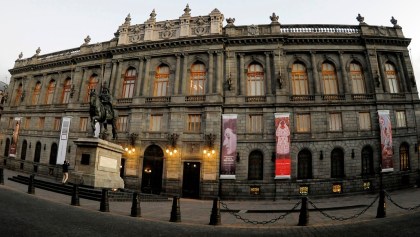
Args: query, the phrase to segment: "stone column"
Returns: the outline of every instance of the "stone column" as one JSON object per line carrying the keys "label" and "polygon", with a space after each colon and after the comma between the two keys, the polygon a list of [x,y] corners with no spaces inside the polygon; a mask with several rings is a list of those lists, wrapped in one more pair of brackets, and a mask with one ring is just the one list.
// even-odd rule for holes
{"label": "stone column", "polygon": [[382,60],[380,56],[381,55],[376,54],[377,59],[378,63],[378,67],[377,69],[380,76],[381,79],[382,77],[382,83],[383,91],[385,92],[389,92],[389,86],[388,81],[383,69],[383,65]]}
{"label": "stone column", "polygon": [[150,64],[151,58],[150,56],[146,56],[145,59],[146,59],[145,74],[143,82],[143,95],[146,96],[151,96],[150,91],[149,84],[150,86]]}
{"label": "stone column", "polygon": [[223,94],[222,93],[222,82],[224,81],[223,78],[224,65],[223,64],[223,57],[224,55],[222,51],[217,51],[217,69],[216,84],[216,88],[215,93]]}
{"label": "stone column", "polygon": [[43,74],[43,79],[42,81],[40,93],[39,95],[40,95],[38,100],[38,104],[45,104],[46,93],[49,83],[50,79],[49,81],[48,74],[46,73]]}
{"label": "stone column", "polygon": [[[341,71],[341,75],[342,75],[341,79],[344,89],[344,94],[352,93],[349,85],[348,76],[345,63],[344,64],[343,53],[342,51],[339,52],[339,56]],[[340,95],[340,92],[339,93]]]}
{"label": "stone column", "polygon": [[188,58],[188,53],[183,53],[184,58],[183,61],[183,69],[181,85],[181,93],[182,95],[186,95],[186,87],[187,81],[189,77],[187,76]]}
{"label": "stone column", "polygon": [[123,74],[122,73],[122,64],[123,60],[118,60],[118,67],[117,71],[116,76],[113,87],[114,95],[112,96],[116,99],[119,99],[120,97],[121,92],[120,91],[120,87],[122,83]]}
{"label": "stone column", "polygon": [[404,71],[405,71],[401,60],[402,54],[398,53],[397,56],[397,58],[398,68],[401,69],[397,71],[401,72],[396,76],[399,76],[401,80],[401,91],[399,92],[406,92],[410,91],[408,87],[408,85],[411,83],[407,83],[407,82]]}
{"label": "stone column", "polygon": [[114,93],[113,88],[114,90],[114,83],[115,85],[117,71],[118,65],[118,61],[116,60],[112,60],[112,69],[111,78],[109,84],[110,93],[112,94]]}
{"label": "stone column", "polygon": [[246,82],[244,66],[244,54],[242,53],[241,53],[237,55],[239,55],[239,63],[240,63],[239,67],[240,71],[239,72],[240,86],[240,90],[238,92],[239,95],[245,95],[246,93]]}
{"label": "stone column", "polygon": [[176,58],[176,62],[175,79],[174,85],[173,87],[174,95],[178,95],[180,91],[179,89],[180,84],[180,80],[181,66],[180,67],[181,61],[181,55],[182,54],[179,53],[175,54]]}
{"label": "stone column", "polygon": [[64,75],[60,72],[57,73],[57,78],[55,79],[56,83],[54,90],[52,104],[60,104],[62,103],[60,93],[62,90],[64,86],[63,87],[63,83],[64,85],[62,77]]}
{"label": "stone column", "polygon": [[135,96],[141,96],[142,94],[141,86],[144,78],[142,76],[143,69],[144,65],[144,61],[142,57],[141,57],[137,60],[139,60],[139,65],[137,73],[136,87]]}
{"label": "stone column", "polygon": [[266,85],[267,89],[265,93],[271,95],[272,93],[272,76],[271,78],[272,73],[271,69],[270,56],[271,52],[265,52],[266,58],[266,81],[267,79]]}
{"label": "stone column", "polygon": [[213,87],[214,83],[214,74],[213,76],[214,68],[214,64],[213,51],[208,51],[209,57],[208,79],[208,86],[207,93],[209,94],[213,93],[214,89]]}
{"label": "stone column", "polygon": [[314,85],[315,90],[315,94],[320,94],[321,92],[320,86],[321,84],[318,73],[316,61],[315,53],[316,52],[312,51],[309,53],[311,54],[312,70],[313,77],[314,81],[313,82],[315,86]]}
{"label": "stone column", "polygon": [[7,92],[8,90],[8,94],[7,105],[9,106],[13,106],[14,101],[16,94],[16,90],[18,83],[16,83],[16,79],[12,76],[11,75],[10,82]]}
{"label": "stone column", "polygon": [[79,83],[80,83],[79,96],[79,102],[85,102],[85,99],[87,95],[87,88],[88,80],[86,78],[86,68],[80,68],[81,76]]}

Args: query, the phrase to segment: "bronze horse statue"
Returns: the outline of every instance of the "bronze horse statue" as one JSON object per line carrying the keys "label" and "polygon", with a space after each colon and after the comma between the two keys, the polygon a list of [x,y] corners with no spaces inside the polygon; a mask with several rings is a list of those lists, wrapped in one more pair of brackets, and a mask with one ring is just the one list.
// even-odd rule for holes
{"label": "bronze horse statue", "polygon": [[[90,110],[89,110],[91,126],[92,128],[93,134],[95,134],[95,125],[98,121],[101,126],[100,127],[101,135],[103,139],[106,139],[107,129],[107,124],[111,124],[112,128],[113,139],[117,139],[116,124],[116,117],[117,119],[116,113],[111,107],[107,108],[106,105],[104,105],[100,99],[100,96],[97,95],[94,90],[92,90],[89,95],[90,95]],[[103,127],[103,132],[102,130]]]}

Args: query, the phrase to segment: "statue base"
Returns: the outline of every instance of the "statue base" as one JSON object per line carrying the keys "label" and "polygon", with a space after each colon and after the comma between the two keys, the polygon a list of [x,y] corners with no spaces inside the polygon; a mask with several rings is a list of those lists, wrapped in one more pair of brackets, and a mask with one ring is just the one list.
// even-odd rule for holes
{"label": "statue base", "polygon": [[93,137],[94,138],[80,138],[73,142],[77,145],[75,170],[71,174],[69,178],[75,183],[81,184],[97,188],[110,188],[115,189],[120,188],[124,188],[124,182],[120,175],[121,161],[121,157],[124,151],[120,145],[97,138]]}

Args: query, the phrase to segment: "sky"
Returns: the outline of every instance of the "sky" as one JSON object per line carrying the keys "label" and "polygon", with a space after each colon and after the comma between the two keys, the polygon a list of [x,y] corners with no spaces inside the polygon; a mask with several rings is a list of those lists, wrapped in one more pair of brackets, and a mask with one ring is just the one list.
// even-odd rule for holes
{"label": "sky", "polygon": [[409,47],[417,84],[420,85],[420,32],[419,28],[420,14],[415,6],[418,0],[354,0],[350,1],[334,0],[189,0],[182,1],[174,0],[71,0],[2,0],[0,7],[0,81],[8,83],[10,79],[9,69],[13,68],[14,63],[21,51],[24,58],[32,57],[39,46],[41,50],[41,55],[58,51],[79,47],[88,34],[91,38],[90,44],[111,40],[118,28],[124,21],[125,17],[130,13],[131,17],[131,24],[143,24],[149,17],[151,11],[155,8],[157,21],[178,19],[184,12],[185,5],[189,4],[192,16],[207,15],[215,8],[219,9],[225,18],[235,18],[235,26],[248,25],[271,24],[269,17],[274,11],[279,17],[280,24],[335,24],[358,25],[356,18],[359,12],[368,25],[391,26],[390,20],[392,16],[397,20],[403,31],[405,37],[413,39]]}

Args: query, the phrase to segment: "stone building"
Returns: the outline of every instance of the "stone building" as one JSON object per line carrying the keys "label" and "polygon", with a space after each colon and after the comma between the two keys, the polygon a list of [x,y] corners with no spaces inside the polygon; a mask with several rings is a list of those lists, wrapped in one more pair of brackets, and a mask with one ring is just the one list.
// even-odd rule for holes
{"label": "stone building", "polygon": [[[192,16],[188,5],[178,19],[157,21],[155,9],[143,24],[132,24],[130,14],[109,41],[91,44],[89,35],[80,47],[42,55],[39,48],[30,58],[19,57],[10,71],[12,76],[9,88],[9,99],[5,105],[1,122],[1,131],[4,135],[0,143],[3,162],[9,168],[42,175],[59,176],[61,171],[56,158],[62,153],[73,167],[83,165],[73,142],[78,138],[92,136],[89,118],[89,91],[105,85],[109,87],[114,99],[114,107],[118,113],[118,139],[113,141],[127,148],[123,158],[121,172],[126,188],[140,189],[144,192],[198,198],[207,198],[219,195],[224,198],[278,198],[303,194],[318,195],[367,191],[377,189],[384,147],[390,148],[387,172],[383,174],[385,186],[391,188],[413,185],[418,175],[419,159],[418,147],[419,99],[412,66],[407,48],[410,43],[393,17],[390,26],[371,26],[359,14],[356,25],[289,25],[280,23],[274,12],[269,18],[268,24],[236,26],[234,18],[227,18],[224,26],[224,16],[217,8],[205,16]],[[70,118],[69,141],[63,153],[58,152],[62,117]],[[392,126],[392,138],[388,130],[381,130],[379,111],[385,111]],[[13,156],[9,153],[16,122],[20,124],[19,136]],[[225,115],[234,116],[234,131],[228,135],[224,122]],[[234,136],[234,153],[221,159],[225,148]],[[284,128],[288,128],[277,134],[276,128]],[[277,121],[277,115],[287,119]],[[382,134],[393,140],[384,140]],[[282,157],[280,149],[287,152]]]}

